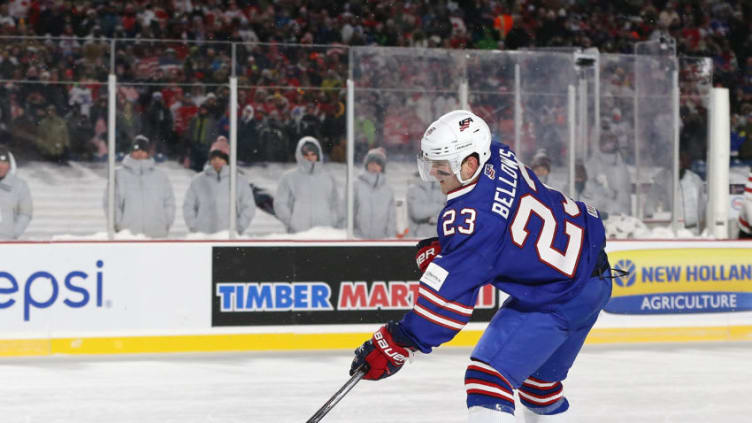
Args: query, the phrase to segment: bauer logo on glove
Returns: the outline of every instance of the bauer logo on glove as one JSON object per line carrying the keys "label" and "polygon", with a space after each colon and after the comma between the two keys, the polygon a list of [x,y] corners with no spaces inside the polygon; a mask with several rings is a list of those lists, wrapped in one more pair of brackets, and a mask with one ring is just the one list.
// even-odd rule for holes
{"label": "bauer logo on glove", "polygon": [[424,273],[426,269],[436,256],[438,256],[441,251],[441,247],[437,237],[421,240],[417,245],[418,251],[416,255],[416,263],[421,273]]}
{"label": "bauer logo on glove", "polygon": [[354,374],[357,370],[362,368],[365,372],[364,379],[369,380],[378,380],[391,376],[401,369],[405,362],[409,359],[414,348],[409,340],[397,323],[391,321],[374,333],[372,337],[355,350],[355,357],[351,365],[350,375]]}
{"label": "bauer logo on glove", "polygon": [[[403,364],[407,359],[407,357],[394,349],[384,337],[381,330],[374,333],[373,338],[376,342],[379,349],[381,349],[382,353],[388,357],[396,364]],[[405,350],[399,347],[395,347],[401,350]]]}

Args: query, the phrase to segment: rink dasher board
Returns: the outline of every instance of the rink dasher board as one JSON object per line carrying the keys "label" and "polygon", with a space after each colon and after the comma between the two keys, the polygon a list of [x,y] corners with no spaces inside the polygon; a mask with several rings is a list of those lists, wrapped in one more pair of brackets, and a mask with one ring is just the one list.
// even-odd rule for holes
{"label": "rink dasher board", "polygon": [[[410,292],[420,277],[413,264],[414,241],[373,242],[341,241],[276,241],[108,242],[0,243],[4,263],[0,268],[0,356],[31,356],[61,354],[111,354],[330,349],[352,349],[366,338],[385,320],[402,314],[410,308],[403,303],[380,306],[378,293]],[[614,298],[628,299],[617,313],[603,312],[588,340],[588,344],[662,342],[739,341],[752,340],[752,313],[745,302],[752,289],[748,269],[752,268],[752,242],[674,240],[666,241],[610,241],[607,248],[612,262],[632,267],[635,278],[614,283]],[[376,259],[374,267],[357,266],[346,276],[329,285],[349,286],[350,309],[315,310],[310,308],[315,286],[325,290],[325,283],[315,278],[318,266],[329,273],[348,273],[325,262],[329,253],[339,260],[360,255],[389,255],[391,267]],[[300,310],[255,310],[244,308],[226,311],[234,316],[224,317],[221,303],[225,299],[217,287],[236,275],[242,276],[233,282],[256,288],[256,305],[263,305],[266,285],[282,283],[280,292],[303,294]],[[477,313],[484,321],[471,321],[448,346],[471,346],[476,343],[490,317],[504,298],[503,294],[487,299]],[[270,255],[288,254],[296,269],[287,280],[280,273],[269,275]],[[697,306],[723,306],[721,298],[734,296],[734,310],[708,310]],[[655,310],[668,305],[696,308],[675,313],[670,310]],[[287,316],[297,323],[273,324],[275,319]],[[305,321],[306,316],[325,316],[324,323]],[[258,279],[254,269],[267,268],[267,273]],[[358,288],[368,296],[357,305]],[[359,276],[358,271],[376,273],[378,277]],[[330,323],[340,315],[350,323]],[[257,251],[262,263],[252,260]],[[376,300],[376,306],[361,303]]]}

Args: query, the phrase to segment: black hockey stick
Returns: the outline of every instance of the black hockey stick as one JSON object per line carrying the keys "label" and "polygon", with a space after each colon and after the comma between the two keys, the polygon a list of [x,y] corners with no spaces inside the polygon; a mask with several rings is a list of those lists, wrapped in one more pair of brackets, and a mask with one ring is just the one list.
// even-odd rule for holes
{"label": "black hockey stick", "polygon": [[306,423],[319,423],[323,418],[365,375],[364,366],[360,366],[348,381],[317,411]]}

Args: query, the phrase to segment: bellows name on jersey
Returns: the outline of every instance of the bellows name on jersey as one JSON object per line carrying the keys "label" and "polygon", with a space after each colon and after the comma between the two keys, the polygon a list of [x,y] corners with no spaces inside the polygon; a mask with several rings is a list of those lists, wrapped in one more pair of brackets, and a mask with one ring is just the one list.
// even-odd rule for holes
{"label": "bellows name on jersey", "polygon": [[[518,162],[514,153],[510,150],[499,149],[500,160],[500,171],[497,179],[506,185],[496,187],[492,204],[492,211],[505,219],[507,219],[517,191],[518,175]],[[492,168],[491,171],[483,172],[488,176],[492,178],[495,173]],[[489,163],[485,166],[493,165]]]}

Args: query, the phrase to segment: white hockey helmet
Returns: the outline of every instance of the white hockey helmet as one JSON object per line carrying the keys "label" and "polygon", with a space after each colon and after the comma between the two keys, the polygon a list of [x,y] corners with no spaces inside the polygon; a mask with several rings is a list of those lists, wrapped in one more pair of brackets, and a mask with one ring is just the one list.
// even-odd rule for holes
{"label": "white hockey helmet", "polygon": [[[424,134],[421,143],[421,150],[417,158],[418,169],[422,180],[431,181],[435,180],[430,174],[431,168],[443,165],[448,166],[462,184],[466,185],[476,177],[481,171],[483,166],[490,157],[491,134],[488,126],[484,120],[471,112],[463,110],[456,110],[445,114],[431,124]],[[460,170],[463,160],[474,153],[478,154],[479,163],[478,170],[467,180],[462,179]]]}

